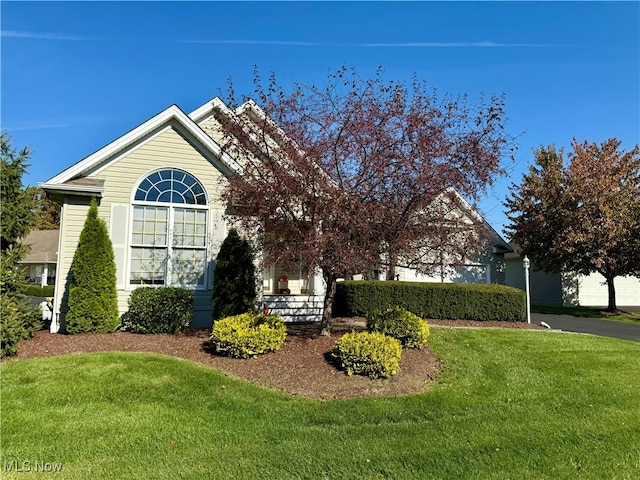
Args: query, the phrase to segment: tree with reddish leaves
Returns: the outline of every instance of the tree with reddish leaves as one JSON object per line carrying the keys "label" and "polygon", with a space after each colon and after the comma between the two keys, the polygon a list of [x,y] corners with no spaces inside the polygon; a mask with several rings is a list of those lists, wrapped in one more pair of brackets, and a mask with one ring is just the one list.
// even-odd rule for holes
{"label": "tree with reddish leaves", "polygon": [[617,276],[640,275],[640,151],[637,145],[629,152],[620,149],[621,141],[613,138],[599,144],[573,141],[568,164],[564,164],[562,150],[558,151],[552,146],[535,151],[536,165],[530,167],[520,186],[512,185],[511,197],[505,203],[511,223],[508,228],[512,238],[541,270],[557,273],[568,271],[586,275],[597,272],[605,278],[608,288],[608,310],[613,311],[617,309],[614,281]]}
{"label": "tree with reddish leaves", "polygon": [[46,193],[40,188],[32,186],[28,186],[26,189],[26,193],[33,199],[34,210],[36,215],[36,223],[35,228],[42,230],[60,229],[61,205],[49,199]]}
{"label": "tree with reddish leaves", "polygon": [[503,98],[495,97],[471,107],[466,97],[439,96],[436,91],[414,78],[410,84],[385,80],[381,69],[372,79],[361,79],[355,71],[341,68],[322,85],[295,84],[291,92],[285,92],[272,74],[268,87],[263,88],[257,73],[255,97],[261,107],[246,99],[228,102],[235,108],[216,112],[223,131],[223,150],[242,162],[242,174],[231,178],[224,195],[245,230],[259,234],[260,245],[269,263],[301,265],[307,269],[320,268],[327,285],[322,329],[327,333],[336,280],[351,273],[363,273],[381,266],[387,270],[387,278],[393,279],[396,266],[407,266],[424,273],[437,272],[442,262],[435,257],[444,255],[449,265],[460,264],[481,251],[486,245],[485,223],[476,215],[461,215],[460,195],[475,201],[503,170],[502,160],[512,147],[512,140],[502,127],[505,119]]}

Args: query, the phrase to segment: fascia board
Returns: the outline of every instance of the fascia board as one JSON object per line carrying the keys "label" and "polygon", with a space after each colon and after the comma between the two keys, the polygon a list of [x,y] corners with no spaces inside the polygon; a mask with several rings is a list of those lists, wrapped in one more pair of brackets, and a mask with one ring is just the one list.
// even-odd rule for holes
{"label": "fascia board", "polygon": [[44,183],[39,183],[38,187],[46,191],[51,191],[57,193],[73,195],[96,195],[101,196],[104,191],[104,187],[100,186],[75,185],[51,183],[48,182]]}
{"label": "fascia board", "polygon": [[42,259],[44,260],[21,260],[16,263],[27,265],[28,264],[34,264],[38,265],[43,264],[56,264],[56,260]]}

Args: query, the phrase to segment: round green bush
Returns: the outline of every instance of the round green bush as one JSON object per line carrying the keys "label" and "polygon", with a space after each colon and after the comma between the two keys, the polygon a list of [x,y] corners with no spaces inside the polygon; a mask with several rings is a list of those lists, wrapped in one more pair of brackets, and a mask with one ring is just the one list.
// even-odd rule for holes
{"label": "round green bush", "polygon": [[132,292],[129,299],[129,309],[123,319],[123,326],[125,330],[140,334],[177,333],[183,330],[193,319],[194,300],[192,290],[176,287],[139,287]]}
{"label": "round green bush", "polygon": [[387,378],[398,373],[400,369],[399,364],[402,351],[401,343],[396,339],[378,332],[352,332],[344,335],[336,341],[333,356],[339,360],[342,369],[349,375],[355,374],[368,376],[372,378]]}
{"label": "round green bush", "polygon": [[213,350],[219,354],[237,358],[243,358],[254,357],[260,354],[280,349],[284,342],[287,334],[286,327],[282,318],[276,315],[266,315],[253,312],[248,312],[215,321],[210,339]]}
{"label": "round green bush", "polygon": [[392,337],[400,341],[404,348],[419,348],[426,345],[429,334],[429,327],[427,321],[409,311],[397,306],[384,309],[377,310],[367,315],[366,323],[368,332],[379,332]]}

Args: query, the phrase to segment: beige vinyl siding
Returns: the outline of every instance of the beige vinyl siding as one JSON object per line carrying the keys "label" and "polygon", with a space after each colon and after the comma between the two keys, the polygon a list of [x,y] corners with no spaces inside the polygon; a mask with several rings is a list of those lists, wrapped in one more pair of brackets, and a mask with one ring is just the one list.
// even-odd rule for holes
{"label": "beige vinyl siding", "polygon": [[[244,148],[240,147],[235,139],[232,139],[224,133],[221,125],[212,115],[200,121],[199,125],[201,129],[219,145],[226,148],[226,151],[233,155],[231,152],[243,152],[241,157],[233,159],[239,166],[245,166],[248,159],[249,154]],[[262,132],[260,127],[255,125],[256,132],[259,132],[260,141],[265,140],[272,150],[272,152],[276,152],[280,150],[279,144],[270,136],[266,132]],[[247,116],[245,111],[244,117],[250,124],[251,120]],[[266,136],[262,137],[263,133]]]}
{"label": "beige vinyl siding", "polygon": [[173,127],[167,127],[151,139],[124,155],[94,176],[105,179],[105,195],[102,206],[106,216],[110,210],[110,203],[130,203],[133,189],[144,176],[153,170],[165,167],[172,167],[182,169],[196,177],[203,185],[207,191],[208,200],[210,209],[224,210],[224,206],[220,199],[226,180],[222,172],[215,167]]}
{"label": "beige vinyl siding", "polygon": [[86,218],[89,208],[90,198],[69,197],[65,198],[61,221],[60,231],[65,233],[60,237],[58,256],[59,267],[57,273],[55,291],[55,311],[61,314],[60,321],[63,322],[65,314],[68,310],[68,283],[70,279],[69,272]]}
{"label": "beige vinyl siding", "polygon": [[213,116],[209,116],[211,117],[206,118],[199,123],[200,128],[204,131],[215,141],[219,144],[223,144],[223,136],[220,124]]}
{"label": "beige vinyl siding", "polygon": [[[134,190],[140,180],[153,170],[168,167],[178,168],[187,171],[201,182],[206,190],[209,207],[209,220],[208,225],[209,237],[214,244],[209,246],[209,261],[215,256],[221,242],[217,240],[220,236],[224,237],[224,224],[221,220],[224,206],[220,199],[226,180],[224,175],[206,158],[174,127],[167,127],[148,141],[122,156],[96,175],[105,179],[105,196],[101,205],[104,212],[111,212],[111,204],[130,204]],[[211,291],[207,290],[194,292],[194,308],[195,318],[194,325],[203,326],[210,324],[212,312]],[[131,289],[126,285],[124,289],[117,292],[120,313],[127,311]],[[129,265],[129,250],[126,248],[125,267]],[[209,281],[211,281],[213,271],[209,271]],[[126,272],[123,276],[126,283]],[[128,216],[124,221],[129,222]]]}
{"label": "beige vinyl siding", "polygon": [[[127,311],[131,290],[128,285],[129,245],[129,227],[132,196],[137,185],[149,172],[162,168],[176,168],[184,170],[198,179],[206,190],[209,209],[208,219],[209,259],[210,265],[209,284],[213,275],[213,260],[226,233],[226,227],[223,217],[225,207],[220,197],[226,182],[226,176],[188,140],[188,135],[183,133],[181,127],[173,124],[165,127],[135,147],[121,154],[88,176],[104,179],[104,193],[99,206],[99,217],[104,220],[109,228],[118,267],[118,307],[121,314]],[[61,229],[65,232],[60,253],[61,265],[57,280],[56,292],[65,292],[58,301],[62,312],[67,312],[67,283],[71,263],[86,216],[90,198],[81,199],[70,197],[66,199]],[[194,292],[196,318],[193,325],[210,326],[212,309],[211,302],[211,289]]]}

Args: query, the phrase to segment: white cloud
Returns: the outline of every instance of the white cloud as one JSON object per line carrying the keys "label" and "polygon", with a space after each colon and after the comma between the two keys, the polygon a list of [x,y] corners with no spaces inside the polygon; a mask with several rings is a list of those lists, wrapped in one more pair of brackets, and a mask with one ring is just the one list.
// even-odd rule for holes
{"label": "white cloud", "polygon": [[464,48],[470,48],[521,47],[547,47],[558,46],[556,45],[520,43],[503,43],[487,41],[483,42],[410,42],[388,43],[369,43],[356,45],[360,47],[381,47],[404,48],[409,47],[416,48],[449,48],[453,47]]}
{"label": "white cloud", "polygon": [[6,129],[8,132],[29,131],[37,130],[54,129],[68,128],[72,125],[63,123],[49,122],[44,122],[40,123],[36,122],[19,125],[14,126],[16,127],[2,125],[2,129]]}
{"label": "white cloud", "polygon": [[527,43],[505,43],[489,41],[475,42],[406,42],[384,43],[380,42],[347,44],[315,42],[289,41],[253,40],[243,39],[232,40],[216,39],[211,40],[201,39],[188,39],[182,40],[179,43],[204,44],[231,45],[253,45],[276,46],[330,47],[341,48],[530,48],[557,47],[562,45],[539,44]]}
{"label": "white cloud", "polygon": [[74,35],[51,33],[41,33],[21,31],[6,30],[2,30],[0,33],[2,37],[14,38],[31,39],[56,40],[69,41],[83,41],[87,39],[79,35]]}
{"label": "white cloud", "polygon": [[241,39],[239,40],[199,40],[189,39],[187,40],[182,40],[181,43],[208,44],[216,44],[239,45],[256,45],[279,46],[320,46],[320,44],[309,42],[285,41],[252,40],[245,40]]}

